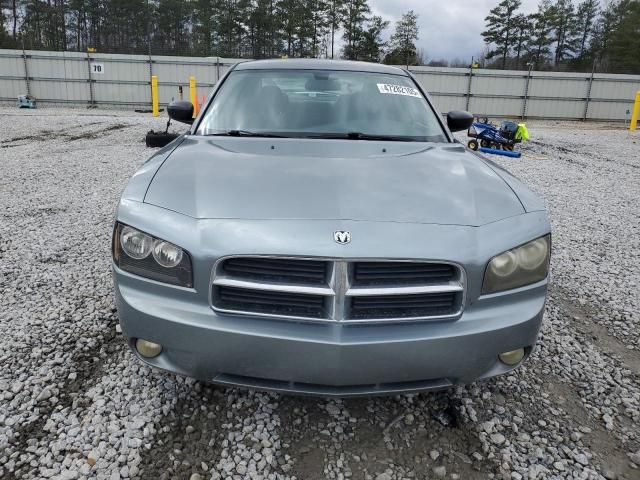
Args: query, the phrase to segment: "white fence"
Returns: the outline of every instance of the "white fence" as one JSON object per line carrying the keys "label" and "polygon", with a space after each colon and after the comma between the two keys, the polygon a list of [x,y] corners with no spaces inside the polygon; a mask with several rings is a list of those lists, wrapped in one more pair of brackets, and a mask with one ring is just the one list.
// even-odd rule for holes
{"label": "white fence", "polygon": [[[164,105],[178,96],[178,87],[183,86],[184,98],[188,98],[188,80],[190,75],[196,76],[199,95],[207,94],[223,74],[240,59],[156,56],[10,50],[0,50],[0,101],[14,101],[19,94],[30,93],[40,102],[150,108],[150,75],[158,75],[160,103]],[[624,120],[628,118],[636,91],[640,90],[640,76],[628,75],[512,71],[431,67],[410,67],[411,71],[430,94],[441,111],[468,110],[476,114],[498,117],[512,117],[599,120]]]}

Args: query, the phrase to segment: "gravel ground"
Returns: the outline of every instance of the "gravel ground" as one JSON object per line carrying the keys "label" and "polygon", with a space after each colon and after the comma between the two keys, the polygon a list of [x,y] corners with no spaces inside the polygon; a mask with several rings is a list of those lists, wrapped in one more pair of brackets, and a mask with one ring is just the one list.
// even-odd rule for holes
{"label": "gravel ground", "polygon": [[150,153],[142,138],[152,123],[156,129],[164,123],[146,116],[112,111],[45,109],[30,112],[0,107],[6,126],[0,135],[0,478],[291,479],[524,479],[640,479],[640,209],[640,132],[631,135],[619,126],[548,123],[529,124],[532,138],[522,159],[499,158],[495,161],[516,174],[547,200],[554,228],[553,284],[538,349],[528,363],[511,375],[438,393],[340,401],[217,388],[143,367],[126,348],[118,329],[111,280],[109,247],[114,207],[127,179]]}

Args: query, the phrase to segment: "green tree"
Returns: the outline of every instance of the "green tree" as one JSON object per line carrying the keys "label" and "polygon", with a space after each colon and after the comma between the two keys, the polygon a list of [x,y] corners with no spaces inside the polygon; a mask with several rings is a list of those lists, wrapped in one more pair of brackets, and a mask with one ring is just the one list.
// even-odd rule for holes
{"label": "green tree", "polygon": [[552,33],[553,29],[551,23],[551,4],[550,0],[542,0],[538,7],[537,12],[528,16],[531,24],[531,31],[527,46],[527,61],[533,63],[536,69],[543,67],[547,62],[551,54],[551,46],[553,42]]}
{"label": "green tree", "polygon": [[331,58],[334,58],[334,47],[336,31],[340,28],[344,21],[344,18],[346,13],[344,0],[329,0],[325,3],[326,7],[325,13],[330,35],[330,54]]}
{"label": "green tree", "polygon": [[[185,51],[189,48],[187,41],[189,37],[189,23],[191,11],[187,9],[187,4],[181,0],[159,0],[157,15],[157,29],[154,36],[157,40],[156,46],[159,46],[164,51]],[[132,32],[143,30],[140,26],[136,25],[132,25]]]}
{"label": "green tree", "polygon": [[379,16],[373,16],[363,34],[360,45],[358,46],[359,54],[359,60],[371,62],[381,62],[386,44],[382,39],[382,32],[388,27],[389,22],[384,20]]}
{"label": "green tree", "polygon": [[[18,46],[18,29],[21,7],[21,3],[17,0],[0,0],[0,47],[4,46],[9,48]],[[6,25],[9,30],[4,30]]]}
{"label": "green tree", "polygon": [[298,29],[299,21],[301,6],[297,0],[282,0],[277,4],[276,11],[282,30],[282,36],[283,40],[286,45],[285,52],[287,56],[293,56],[295,45],[296,36]]}
{"label": "green tree", "polygon": [[514,45],[513,49],[515,56],[515,67],[520,69],[521,63],[521,59],[525,53],[527,43],[531,35],[532,22],[529,16],[523,14],[519,14],[514,17]]}
{"label": "green tree", "polygon": [[390,40],[390,46],[391,50],[385,60],[386,63],[410,65],[416,65],[418,62],[417,49],[415,43],[418,39],[418,27],[417,23],[418,15],[412,10],[402,15],[400,20],[396,22],[395,30]]}
{"label": "green tree", "polygon": [[599,11],[599,4],[598,0],[586,0],[578,6],[576,17],[576,25],[579,37],[579,42],[577,52],[577,56],[579,59],[583,59],[589,50],[589,41],[593,34]]}
{"label": "green tree", "polygon": [[640,1],[636,0],[623,0],[613,7],[613,15],[616,20],[609,32],[607,40],[605,43],[606,49],[603,53],[609,71],[617,73],[640,74]]}
{"label": "green tree", "polygon": [[516,34],[514,17],[517,15],[517,11],[521,5],[521,0],[502,0],[497,6],[490,10],[489,14],[485,19],[487,29],[481,34],[488,45],[495,45],[495,49],[488,52],[487,60],[497,56],[501,57],[501,62],[502,68],[506,68],[507,58],[513,46],[513,39]]}
{"label": "green tree", "polygon": [[362,43],[364,35],[364,28],[367,21],[370,10],[367,0],[346,0],[344,6],[344,13],[343,28],[344,32],[343,37],[345,44],[343,48],[343,54],[345,58],[352,60],[358,59],[358,48]]}
{"label": "green tree", "polygon": [[198,55],[211,56],[213,53],[214,44],[215,12],[215,0],[196,0],[192,5],[193,9],[192,18],[192,41],[195,51]]}
{"label": "green tree", "polygon": [[214,17],[217,28],[216,37],[216,52],[219,56],[234,57],[238,57],[242,55],[242,48],[247,32],[244,21],[248,16],[249,5],[249,0],[218,0]]}
{"label": "green tree", "polygon": [[577,48],[578,39],[576,34],[577,26],[575,8],[571,0],[556,0],[555,4],[553,4],[550,10],[550,14],[551,24],[553,28],[553,37],[555,48],[554,64],[558,66],[561,62],[574,56]]}
{"label": "green tree", "polygon": [[300,8],[296,11],[297,37],[299,46],[297,52],[298,56],[305,57],[319,57],[321,41],[327,32],[327,19],[325,15],[326,6],[324,0],[304,0],[300,2]]}
{"label": "green tree", "polygon": [[6,22],[4,9],[3,9],[0,4],[0,47],[9,43],[8,41],[8,37],[7,33],[5,29],[5,22]]}

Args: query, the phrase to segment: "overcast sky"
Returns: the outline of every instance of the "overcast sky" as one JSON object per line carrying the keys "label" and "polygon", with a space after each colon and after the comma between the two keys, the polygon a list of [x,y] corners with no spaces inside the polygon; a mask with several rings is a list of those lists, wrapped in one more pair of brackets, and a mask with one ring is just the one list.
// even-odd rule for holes
{"label": "overcast sky", "polygon": [[[385,33],[387,37],[393,32],[396,21],[408,10],[413,10],[418,14],[419,32],[418,48],[423,48],[428,60],[444,58],[451,61],[456,58],[469,62],[472,56],[476,56],[481,53],[484,46],[483,40],[480,34],[484,30],[485,24],[484,19],[492,8],[497,4],[499,0],[370,0],[370,5],[374,14],[379,15],[390,22],[389,27]],[[521,10],[526,13],[537,10],[538,0],[523,0]]]}

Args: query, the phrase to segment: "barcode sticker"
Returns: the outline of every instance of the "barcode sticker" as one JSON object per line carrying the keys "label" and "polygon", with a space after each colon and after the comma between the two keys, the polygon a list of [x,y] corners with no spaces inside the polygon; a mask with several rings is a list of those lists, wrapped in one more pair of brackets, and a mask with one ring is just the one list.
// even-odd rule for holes
{"label": "barcode sticker", "polygon": [[386,94],[401,95],[422,98],[422,96],[418,90],[414,88],[405,86],[389,84],[382,84],[378,83],[377,86],[380,93]]}

